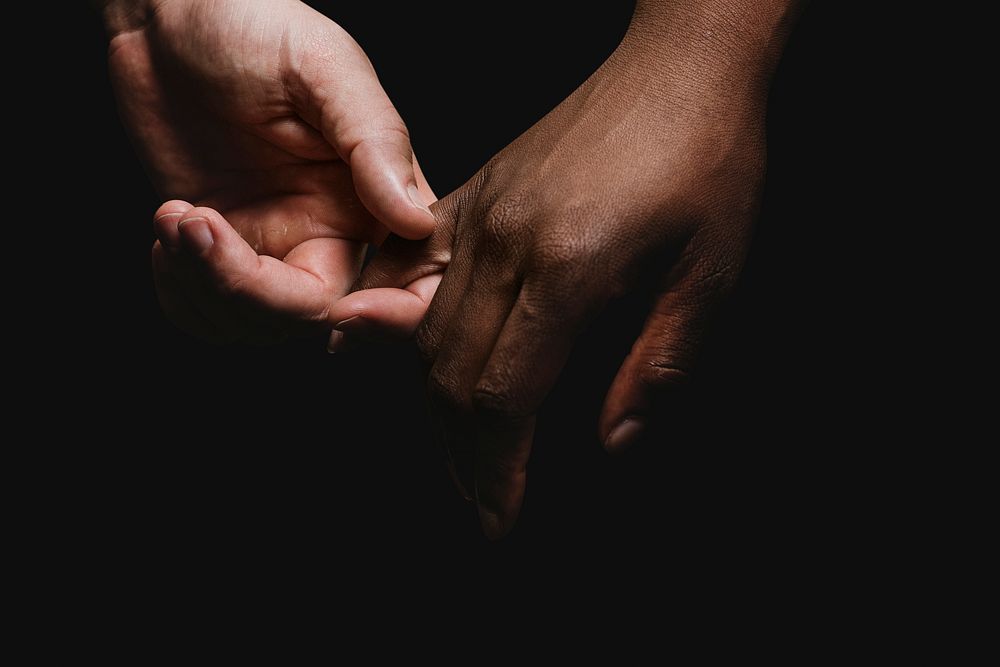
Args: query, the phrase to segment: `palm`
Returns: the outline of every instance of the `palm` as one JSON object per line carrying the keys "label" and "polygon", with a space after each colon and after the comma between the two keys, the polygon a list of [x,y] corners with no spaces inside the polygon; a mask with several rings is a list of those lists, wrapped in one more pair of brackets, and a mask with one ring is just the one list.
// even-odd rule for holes
{"label": "palm", "polygon": [[[262,337],[326,323],[330,303],[346,293],[358,273],[365,243],[383,240],[389,229],[414,239],[429,233],[434,223],[427,206],[434,198],[413,161],[406,130],[360,47],[337,25],[297,0],[148,0],[150,10],[116,34],[110,46],[109,66],[124,120],[157,188],[170,201],[158,210],[153,258],[158,292],[168,315],[184,329],[211,337]],[[184,219],[205,219],[204,244],[178,255],[180,237],[197,238],[195,226],[180,234]]]}
{"label": "palm", "polygon": [[[191,15],[171,16],[169,3],[153,25],[117,37],[111,48],[110,65],[112,76],[123,83],[117,87],[123,114],[157,186],[163,195],[218,209],[257,252],[282,259],[303,242],[318,238],[338,239],[355,246],[385,234],[356,198],[349,169],[316,128],[303,119],[278,77],[269,77],[281,55],[267,51],[288,35],[295,36],[298,26],[264,16],[255,17],[252,36],[238,30],[214,28],[241,24],[238,16],[202,20],[204,30],[192,35],[175,35],[175,26],[192,24]],[[217,11],[204,2],[197,11]],[[279,32],[270,40],[261,30]],[[222,11],[236,11],[230,5]]]}

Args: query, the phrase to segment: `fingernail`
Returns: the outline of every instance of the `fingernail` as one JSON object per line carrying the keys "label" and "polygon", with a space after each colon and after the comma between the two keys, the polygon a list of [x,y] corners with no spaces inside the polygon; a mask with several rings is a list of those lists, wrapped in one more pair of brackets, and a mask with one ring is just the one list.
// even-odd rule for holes
{"label": "fingernail", "polygon": [[182,213],[168,213],[155,218],[154,222],[154,226],[158,240],[160,241],[161,245],[170,250],[174,251],[178,249],[177,241],[179,241],[175,226],[172,231],[168,228],[161,229],[157,227],[164,221],[171,221],[182,216]]}
{"label": "fingernail", "polygon": [[642,418],[636,417],[629,417],[625,419],[612,430],[605,443],[605,449],[611,453],[620,453],[636,442],[642,435],[645,429],[645,422]]}
{"label": "fingernail", "polygon": [[359,315],[340,321],[335,325],[331,333],[328,341],[327,350],[331,355],[345,350],[347,343],[345,332],[363,330],[366,323]]}
{"label": "fingernail", "polygon": [[335,354],[344,346],[345,334],[342,332],[335,329],[331,332],[327,347],[328,353]]}
{"label": "fingernail", "polygon": [[359,327],[357,326],[363,324],[363,320],[360,321],[361,315],[357,315],[341,321],[334,325],[334,329],[340,331],[350,331]]}
{"label": "fingernail", "polygon": [[196,254],[201,254],[213,247],[214,241],[209,222],[205,217],[196,217],[183,220],[178,225],[178,230],[180,234],[182,244]]}
{"label": "fingernail", "polygon": [[501,538],[505,535],[505,527],[498,513],[488,509],[481,505],[478,505],[479,515],[481,523],[485,536],[491,540],[497,540]]}
{"label": "fingernail", "polygon": [[410,184],[407,190],[411,200],[416,207],[431,215],[432,214],[428,206],[424,202],[416,185]]}

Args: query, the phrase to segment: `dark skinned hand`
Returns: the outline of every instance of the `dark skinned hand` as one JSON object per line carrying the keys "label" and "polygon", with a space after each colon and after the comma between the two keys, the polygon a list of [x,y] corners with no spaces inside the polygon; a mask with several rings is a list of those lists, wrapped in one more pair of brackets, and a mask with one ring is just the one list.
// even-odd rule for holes
{"label": "dark skinned hand", "polygon": [[[331,343],[373,332],[413,333],[429,368],[430,406],[460,491],[476,499],[485,532],[494,539],[511,530],[522,501],[536,413],[558,377],[579,334],[610,300],[637,289],[653,289],[658,293],[642,331],[608,391],[598,424],[599,438],[614,453],[641,439],[663,404],[692,371],[704,329],[737,280],[746,255],[763,182],[765,159],[764,127],[767,85],[793,12],[789,1],[749,3],[706,0],[689,2],[640,2],[626,39],[609,60],[569,98],[489,162],[471,181],[432,207],[438,223],[434,235],[419,242],[391,236],[357,283],[358,291],[336,303],[330,318],[338,321]],[[427,277],[443,272],[443,279],[428,306]]]}

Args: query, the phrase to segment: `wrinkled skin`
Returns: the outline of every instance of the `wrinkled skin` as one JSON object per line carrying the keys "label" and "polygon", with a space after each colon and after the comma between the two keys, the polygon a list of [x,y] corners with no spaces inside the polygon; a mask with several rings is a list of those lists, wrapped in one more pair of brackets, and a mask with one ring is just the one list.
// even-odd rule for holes
{"label": "wrinkled skin", "polygon": [[[690,374],[705,327],[738,278],[747,250],[764,175],[766,75],[775,58],[767,35],[756,46],[761,55],[689,63],[692,52],[704,53],[722,17],[711,12],[682,19],[708,22],[674,53],[666,52],[675,23],[655,23],[647,30],[635,27],[612,58],[565,102],[495,157],[464,186],[434,206],[439,227],[431,238],[418,242],[391,237],[358,282],[359,291],[338,302],[332,319],[341,318],[332,342],[377,330],[406,334],[419,319],[415,340],[430,367],[429,400],[461,492],[476,499],[486,535],[497,538],[510,530],[521,505],[536,413],[559,375],[581,330],[611,299],[644,287],[658,294],[640,335],[608,391],[597,429],[608,451],[617,452],[641,438],[660,407]],[[413,285],[443,270],[443,278],[431,303]],[[753,46],[729,41],[722,52],[740,48],[751,54]],[[787,15],[780,7],[772,21],[780,31]]]}
{"label": "wrinkled skin", "polygon": [[104,12],[110,31],[109,68],[123,118],[158,190],[169,200],[156,214],[153,262],[158,294],[167,315],[183,329],[213,340],[269,341],[312,329],[329,331],[329,305],[345,294],[359,272],[365,243],[382,241],[388,229],[412,239],[428,235],[435,224],[425,205],[435,200],[415,165],[406,130],[360,47],[338,25],[296,0],[139,1],[108,2]]}

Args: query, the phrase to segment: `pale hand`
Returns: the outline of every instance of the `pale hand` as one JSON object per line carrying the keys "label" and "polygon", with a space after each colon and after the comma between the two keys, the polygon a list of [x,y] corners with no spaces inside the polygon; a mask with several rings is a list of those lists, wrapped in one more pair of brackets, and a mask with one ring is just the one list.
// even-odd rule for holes
{"label": "pale hand", "polygon": [[210,339],[268,341],[311,329],[330,329],[329,306],[348,289],[359,272],[366,242],[380,242],[390,230],[409,239],[430,234],[435,223],[426,206],[435,200],[413,158],[406,128],[381,86],[365,54],[345,30],[297,0],[165,0],[112,2],[103,9],[112,37],[109,52],[110,74],[125,123],[157,189],[169,200],[155,215],[154,273],[160,300],[169,317],[182,328]]}

